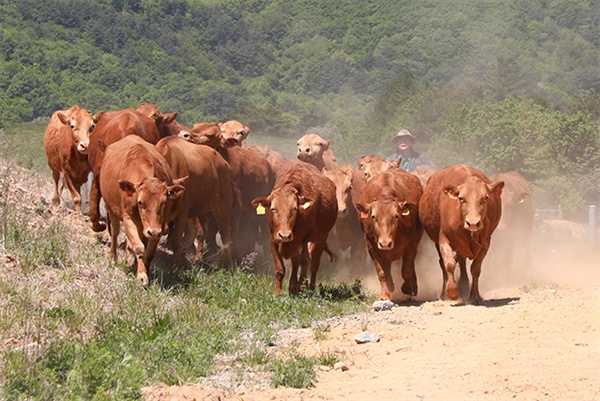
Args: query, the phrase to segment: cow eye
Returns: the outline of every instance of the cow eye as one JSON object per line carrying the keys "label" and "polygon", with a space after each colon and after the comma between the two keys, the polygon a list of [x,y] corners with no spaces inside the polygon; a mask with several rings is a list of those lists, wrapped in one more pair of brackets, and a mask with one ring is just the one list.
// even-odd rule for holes
{"label": "cow eye", "polygon": [[458,200],[462,203],[464,203],[464,198],[463,197],[459,195],[458,198]]}
{"label": "cow eye", "polygon": [[486,202],[489,198],[489,195],[487,193],[484,199]]}
{"label": "cow eye", "polygon": [[95,127],[95,125],[96,124],[92,123],[89,129],[90,133]]}
{"label": "cow eye", "polygon": [[72,130],[75,130],[76,127],[74,123],[73,122],[70,126]]}
{"label": "cow eye", "polygon": [[271,212],[273,213],[277,213],[277,209],[275,208],[271,208]]}
{"label": "cow eye", "polygon": [[139,208],[143,208],[144,207],[144,203],[140,200],[139,199],[137,203]]}

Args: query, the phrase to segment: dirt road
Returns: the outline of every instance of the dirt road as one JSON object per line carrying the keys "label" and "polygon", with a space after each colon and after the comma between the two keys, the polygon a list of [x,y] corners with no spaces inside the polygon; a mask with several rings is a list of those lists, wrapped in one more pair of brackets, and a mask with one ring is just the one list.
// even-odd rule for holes
{"label": "dirt road", "polygon": [[[277,348],[284,351],[293,344],[301,353],[311,355],[335,352],[349,370],[318,369],[316,386],[304,390],[268,387],[268,383],[253,385],[239,384],[228,392],[200,384],[177,387],[159,386],[145,389],[146,399],[151,401],[183,399],[210,400],[342,400],[346,401],[383,400],[600,400],[600,264],[596,250],[587,254],[578,247],[559,249],[558,244],[544,243],[543,252],[537,252],[532,265],[518,271],[495,268],[492,259],[484,269],[481,281],[482,295],[487,301],[485,306],[459,305],[453,302],[436,300],[441,283],[441,274],[436,266],[420,275],[432,280],[421,280],[422,298],[410,303],[401,303],[391,310],[337,318],[321,323],[319,330],[327,329],[324,340],[315,340],[315,327],[281,333]],[[353,338],[365,329],[381,338],[377,343],[357,344]]]}

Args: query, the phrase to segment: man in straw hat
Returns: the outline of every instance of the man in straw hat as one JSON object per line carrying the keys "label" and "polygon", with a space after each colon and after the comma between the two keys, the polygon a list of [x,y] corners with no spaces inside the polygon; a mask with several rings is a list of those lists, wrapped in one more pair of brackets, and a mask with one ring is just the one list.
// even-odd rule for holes
{"label": "man in straw hat", "polygon": [[400,158],[400,162],[399,167],[406,171],[411,172],[421,165],[426,165],[431,166],[431,164],[427,157],[419,153],[412,149],[413,144],[417,142],[417,138],[411,134],[408,130],[404,129],[398,132],[391,140],[396,148],[396,152],[387,158],[388,161],[394,161]]}

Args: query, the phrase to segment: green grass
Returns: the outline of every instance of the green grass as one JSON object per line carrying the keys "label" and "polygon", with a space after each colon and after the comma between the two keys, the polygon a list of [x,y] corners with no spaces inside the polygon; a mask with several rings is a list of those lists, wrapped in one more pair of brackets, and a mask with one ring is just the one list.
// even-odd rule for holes
{"label": "green grass", "polygon": [[3,129],[4,133],[0,137],[0,148],[2,157],[6,159],[10,159],[16,162],[20,166],[50,176],[50,170],[47,164],[46,155],[43,144],[43,138],[48,122],[36,122],[20,124],[16,126]]}

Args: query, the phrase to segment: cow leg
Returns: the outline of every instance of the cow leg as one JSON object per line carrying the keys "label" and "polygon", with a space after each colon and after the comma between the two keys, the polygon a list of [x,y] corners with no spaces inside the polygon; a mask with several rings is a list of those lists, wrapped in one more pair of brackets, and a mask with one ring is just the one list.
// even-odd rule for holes
{"label": "cow leg", "polygon": [[391,276],[391,262],[385,260],[379,257],[376,251],[373,250],[369,245],[368,250],[374,265],[380,284],[381,289],[380,300],[390,300],[391,294],[395,289],[395,285]]}
{"label": "cow leg", "polygon": [[99,176],[96,174],[94,174],[92,180],[90,191],[90,207],[89,216],[92,223],[92,230],[96,232],[103,232],[106,228],[106,224],[100,222],[100,200],[101,196],[100,187]]}
{"label": "cow leg", "polygon": [[67,187],[72,197],[74,203],[75,209],[78,214],[81,214],[81,203],[82,201],[80,191],[80,186],[76,187],[71,176],[64,171],[63,172],[63,182]]}
{"label": "cow leg", "polygon": [[271,251],[274,261],[275,285],[275,294],[280,296],[282,288],[282,282],[284,278],[285,274],[285,264],[283,258],[279,252],[278,245],[271,241]]}
{"label": "cow leg", "polygon": [[143,259],[144,257],[144,265],[149,269],[152,262],[155,256],[158,245],[160,238],[151,238],[153,239],[148,239],[147,243],[145,247],[144,254]]}
{"label": "cow leg", "polygon": [[[302,274],[303,269],[306,276],[306,265],[303,266],[301,261],[302,255],[297,255],[292,257],[291,258],[291,263],[292,265],[290,273],[289,290],[289,295],[295,295],[299,293],[301,288],[301,285],[305,279],[305,277],[303,281]],[[298,271],[300,267],[300,281],[298,278]]]}
{"label": "cow leg", "polygon": [[469,299],[470,304],[482,305],[484,304],[483,299],[479,293],[479,284],[478,286],[482,263],[488,250],[482,250],[478,256],[474,259],[471,265],[472,284]]}
{"label": "cow leg", "polygon": [[456,257],[457,262],[460,268],[460,277],[458,285],[460,297],[466,300],[466,296],[469,291],[469,279],[467,271],[467,263],[466,258],[462,257],[462,256],[457,254]]}
{"label": "cow leg", "polygon": [[416,296],[418,292],[417,278],[415,268],[415,262],[417,254],[417,247],[409,247],[405,252],[403,256],[402,269],[402,276],[404,281],[401,289],[404,294],[411,296]]}
{"label": "cow leg", "polygon": [[52,171],[52,173],[54,184],[54,190],[52,198],[52,203],[56,205],[60,204],[60,198],[58,186],[60,178],[60,172],[58,171]]}
{"label": "cow leg", "polygon": [[439,245],[440,262],[444,275],[444,280],[446,296],[451,300],[457,300],[459,296],[459,290],[454,276],[454,272],[456,265],[456,261],[454,257],[453,252],[448,239],[442,234],[440,234]]}
{"label": "cow leg", "polygon": [[196,236],[195,234],[197,244],[196,247],[195,259],[193,260],[197,263],[201,261],[204,248],[205,234],[204,229],[202,226],[198,217],[196,217],[193,219],[196,230]]}
{"label": "cow leg", "polygon": [[130,246],[135,256],[136,264],[136,277],[145,287],[149,282],[148,278],[147,267],[145,263],[145,247],[140,237],[138,229],[135,223],[129,218],[125,218],[123,222],[123,226]]}
{"label": "cow leg", "polygon": [[314,290],[316,286],[316,280],[318,271],[320,266],[320,262],[322,254],[326,246],[325,240],[319,243],[309,242],[307,247],[310,266],[310,278],[309,289]]}
{"label": "cow leg", "polygon": [[109,214],[108,218],[109,224],[109,230],[111,238],[110,254],[115,262],[117,261],[118,237],[119,236],[121,223],[119,219],[115,217],[111,218]]}
{"label": "cow leg", "polygon": [[231,268],[233,263],[232,254],[235,253],[237,258],[239,256],[238,252],[234,252],[232,251],[235,246],[233,240],[231,222],[231,216],[224,213],[220,213],[216,218],[216,222],[221,238],[224,248],[223,260],[222,262],[226,268]]}

